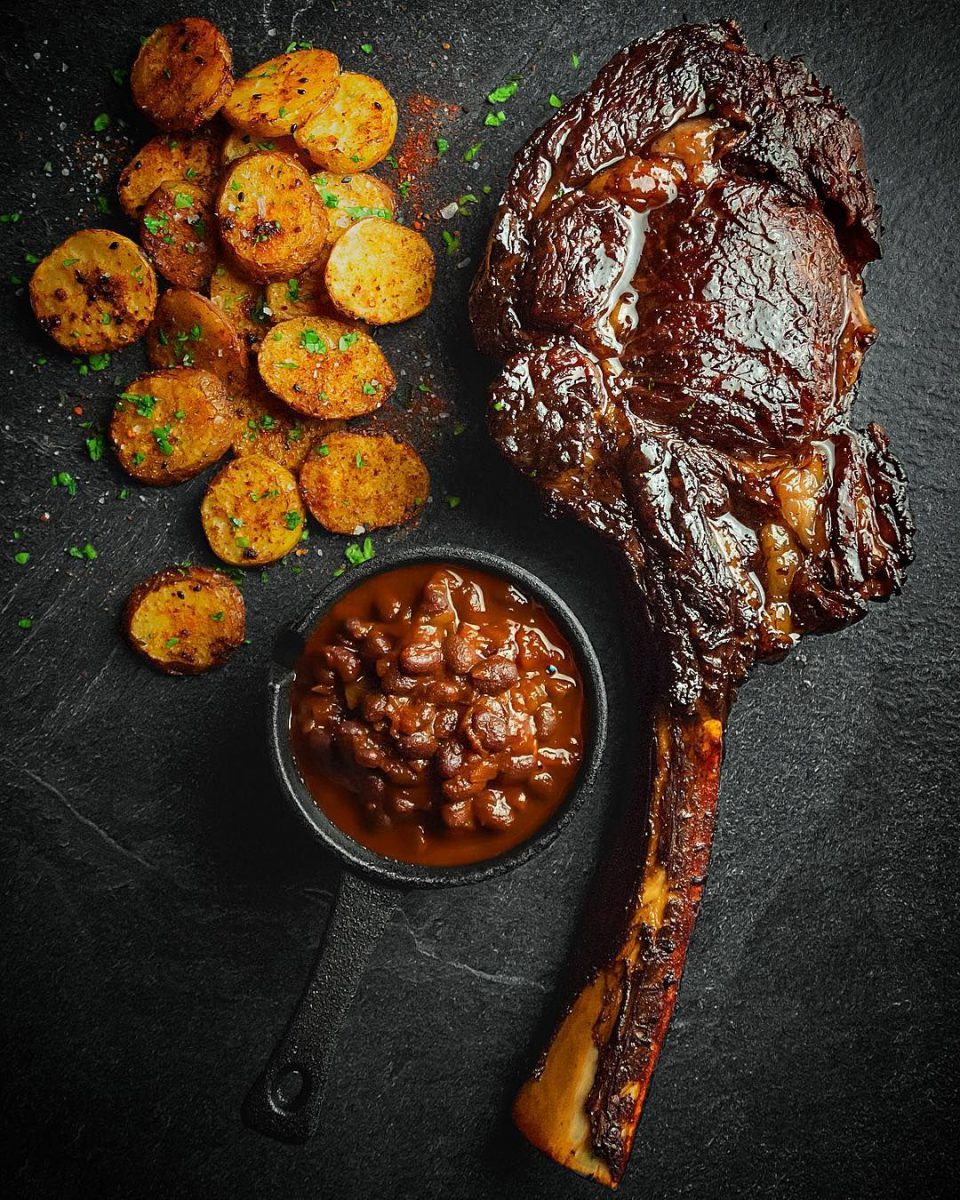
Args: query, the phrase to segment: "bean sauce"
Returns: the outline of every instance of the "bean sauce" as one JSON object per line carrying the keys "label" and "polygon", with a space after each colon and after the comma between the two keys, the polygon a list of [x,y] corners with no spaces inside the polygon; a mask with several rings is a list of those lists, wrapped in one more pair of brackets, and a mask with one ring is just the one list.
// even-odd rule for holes
{"label": "bean sauce", "polygon": [[416,564],[371,576],[333,606],[312,634],[296,670],[292,693],[291,740],[300,773],[321,810],[353,839],[379,853],[402,861],[434,865],[464,864],[497,855],[531,836],[560,805],[576,776],[583,754],[583,685],[572,649],[544,608],[505,579],[460,565]]}

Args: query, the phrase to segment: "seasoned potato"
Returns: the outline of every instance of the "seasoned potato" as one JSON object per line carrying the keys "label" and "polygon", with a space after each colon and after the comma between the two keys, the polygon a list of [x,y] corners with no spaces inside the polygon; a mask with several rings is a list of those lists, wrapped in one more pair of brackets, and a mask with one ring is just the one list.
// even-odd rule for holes
{"label": "seasoned potato", "polygon": [[233,651],[243,644],[245,635],[245,605],[239,589],[222,572],[198,566],[168,568],[139,583],[128,599],[123,616],[124,629],[134,649],[158,670],[171,675],[194,675],[223,664]]}
{"label": "seasoned potato", "polygon": [[323,276],[326,255],[321,255],[318,267],[314,267],[296,277],[266,285],[266,304],[274,321],[282,321],[301,316],[325,316],[336,319],[340,318],[327,294]]}
{"label": "seasoned potato", "polygon": [[417,452],[406,442],[387,434],[361,434],[342,431],[329,434],[304,463],[300,473],[301,493],[309,510],[319,523],[332,532],[351,533],[404,523],[412,518],[422,509],[429,493],[429,474]]}
{"label": "seasoned potato", "polygon": [[134,242],[110,230],[86,229],[71,235],[38,264],[31,279],[29,291],[32,308],[42,328],[61,346],[79,355],[115,350],[140,338],[152,319],[157,301],[157,280],[152,266]]}
{"label": "seasoned potato", "polygon": [[294,473],[298,471],[311,448],[327,433],[339,426],[339,422],[322,421],[295,413],[277,399],[261,384],[251,382],[237,406],[240,416],[234,437],[233,448],[236,455],[255,453],[267,456]]}
{"label": "seasoned potato", "polygon": [[288,155],[301,162],[308,170],[312,168],[311,162],[291,136],[263,138],[236,130],[230,130],[223,142],[221,152],[221,161],[224,166],[228,165],[237,159],[259,151],[276,151]]}
{"label": "seasoned potato", "polygon": [[276,152],[258,152],[237,160],[229,167],[223,181],[216,208],[222,242],[240,270],[251,278],[263,281],[291,277],[312,264],[324,250],[328,225],[325,208],[306,171],[296,160]]}
{"label": "seasoned potato", "polygon": [[131,72],[130,83],[134,102],[156,126],[167,131],[192,131],[217,113],[232,89],[232,54],[226,39],[216,26],[202,18],[188,17],[156,29],[142,46]]}
{"label": "seasoned potato", "polygon": [[212,208],[206,193],[193,185],[181,182],[168,182],[157,188],[143,208],[140,225],[141,242],[159,272],[171,283],[178,287],[196,290],[207,285],[216,263],[217,256]]}
{"label": "seasoned potato", "polygon": [[127,472],[143,483],[162,486],[181,482],[192,477],[221,458],[230,446],[237,426],[236,414],[222,382],[208,370],[188,369],[152,372],[135,380],[118,398],[110,422],[110,436],[119,461]]}
{"label": "seasoned potato", "polygon": [[233,271],[229,264],[222,262],[215,267],[210,280],[209,293],[212,301],[232,323],[249,349],[257,348],[269,326],[270,316],[266,309],[266,297],[264,287],[260,284],[249,281]]}
{"label": "seasoned potato", "polygon": [[421,313],[430,303],[435,273],[435,259],[430,245],[422,235],[404,226],[376,217],[370,217],[357,222],[343,233],[331,250],[325,270],[325,281],[327,290],[337,309],[348,316],[381,325],[403,321]]}
{"label": "seasoned potato", "polygon": [[329,225],[327,240],[328,246],[332,246],[346,230],[359,220],[373,216],[392,221],[396,212],[396,195],[390,186],[376,177],[365,173],[342,175],[333,172],[321,171],[311,176],[314,185],[325,204]]}
{"label": "seasoned potato", "polygon": [[261,377],[271,391],[296,411],[321,418],[349,418],[373,411],[391,394],[395,386],[395,378],[379,347],[366,332],[323,317],[304,317],[282,322],[274,327],[265,338],[257,357]]}
{"label": "seasoned potato", "polygon": [[138,221],[144,206],[157,187],[168,181],[186,182],[202,190],[208,198],[212,198],[220,165],[221,133],[209,128],[192,135],[159,135],[142,147],[119,175],[118,194],[121,205],[127,216]]}
{"label": "seasoned potato", "polygon": [[239,130],[260,137],[289,135],[304,119],[319,109],[333,94],[339,70],[337,57],[324,49],[294,51],[277,56],[257,66],[237,81],[223,111],[227,120]]}
{"label": "seasoned potato", "polygon": [[393,144],[397,129],[397,108],[392,96],[378,80],[363,74],[347,72],[338,77],[333,95],[323,107],[315,109],[293,130],[295,140],[317,165],[327,170],[346,173],[363,171],[384,159]]}
{"label": "seasoned potato", "polygon": [[164,293],[157,306],[156,317],[147,335],[147,355],[152,366],[160,368],[194,367],[210,371],[221,379],[231,395],[241,391],[246,381],[248,370],[248,356],[242,339],[234,325],[211,300],[193,291],[174,289]]}
{"label": "seasoned potato", "polygon": [[201,517],[204,530],[212,550],[222,560],[238,566],[257,566],[275,561],[292,550],[301,539],[305,514],[294,475],[267,455],[252,453],[230,460],[212,480],[201,504]]}

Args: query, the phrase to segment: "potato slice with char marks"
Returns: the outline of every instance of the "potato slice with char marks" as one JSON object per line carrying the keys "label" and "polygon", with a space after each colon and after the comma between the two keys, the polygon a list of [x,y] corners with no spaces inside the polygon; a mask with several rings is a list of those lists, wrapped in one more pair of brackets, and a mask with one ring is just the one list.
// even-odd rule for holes
{"label": "potato slice with char marks", "polygon": [[144,42],[131,71],[130,82],[134,103],[156,126],[167,131],[191,131],[216,115],[233,88],[231,48],[217,26],[202,18],[189,17],[159,27]]}
{"label": "potato slice with char marks", "polygon": [[196,290],[206,285],[216,264],[217,252],[212,208],[208,198],[202,190],[190,184],[172,180],[158,187],[144,206],[140,224],[141,242],[159,272],[174,286]]}
{"label": "potato slice with char marks", "polygon": [[393,144],[397,129],[397,107],[391,95],[380,81],[361,73],[345,72],[336,80],[336,90],[326,104],[310,113],[294,132],[295,140],[317,165],[327,170],[345,173],[363,171],[384,159]]}
{"label": "potato slice with char marks", "polygon": [[70,236],[41,261],[34,271],[29,288],[31,306],[40,325],[59,345],[79,355],[114,350],[137,340],[144,334],[153,316],[157,301],[157,280],[152,266],[135,242],[110,230],[84,229]]}
{"label": "potato slice with char marks", "polygon": [[377,528],[402,524],[419,514],[427,500],[430,483],[427,469],[417,453],[409,444],[389,434],[364,434],[341,431],[328,435],[303,465],[300,475],[301,493],[310,512],[321,525],[331,532],[353,534]]}
{"label": "potato slice with char marks", "polygon": [[253,279],[265,281],[293,276],[313,263],[324,249],[328,225],[325,208],[306,171],[295,159],[277,152],[258,152],[236,160],[228,169],[223,181],[216,208],[222,242],[241,271]]}
{"label": "potato slice with char marks", "polygon": [[258,65],[237,81],[223,111],[227,120],[239,130],[260,137],[289,135],[301,122],[324,105],[333,94],[340,66],[335,55],[321,48],[286,52]]}
{"label": "potato slice with char marks", "polygon": [[236,414],[222,382],[208,371],[189,368],[149,373],[135,380],[118,398],[111,418],[110,436],[120,464],[133,477],[146,484],[162,486],[181,482],[194,476],[220,459],[231,445],[237,424]]}
{"label": "potato slice with char marks", "polygon": [[275,322],[303,316],[326,316],[332,319],[341,319],[327,294],[323,277],[326,255],[325,251],[316,266],[296,277],[281,281],[275,281],[266,285],[266,303]]}
{"label": "potato slice with char marks", "polygon": [[304,317],[282,322],[274,327],[264,340],[258,355],[260,375],[270,390],[296,411],[321,418],[349,418],[373,411],[391,394],[395,386],[395,377],[379,347],[366,332],[326,318]]}
{"label": "potato slice with char marks", "polygon": [[433,252],[424,236],[406,227],[375,216],[357,222],[343,233],[331,250],[324,276],[328,293],[339,311],[350,317],[378,325],[391,324],[412,318],[425,310],[431,299],[436,268]]}
{"label": "potato slice with char marks", "polygon": [[274,151],[285,154],[300,162],[309,172],[314,167],[309,157],[304,154],[291,136],[285,136],[264,138],[232,129],[223,141],[221,152],[221,165],[226,166],[240,158],[256,152]]}
{"label": "potato slice with char marks", "polygon": [[251,382],[237,406],[240,417],[233,443],[234,454],[241,455],[255,453],[267,456],[294,473],[298,471],[312,447],[328,433],[339,427],[343,423],[335,421],[324,421],[294,413],[267,390],[262,384]]}
{"label": "potato slice with char marks", "polygon": [[212,480],[201,504],[201,517],[204,530],[212,550],[222,560],[237,566],[258,566],[275,561],[291,551],[301,539],[305,515],[295,477],[284,467],[266,455],[251,453],[231,460]]}
{"label": "potato slice with char marks", "polygon": [[123,169],[118,180],[118,196],[125,215],[138,221],[144,206],[157,187],[168,180],[189,183],[202,190],[209,199],[213,196],[219,171],[222,134],[219,130],[209,128],[192,135],[159,135],[144,145]]}
{"label": "potato slice with char marks", "polygon": [[209,289],[210,298],[237,330],[248,349],[258,348],[271,323],[271,316],[267,311],[267,302],[264,286],[248,280],[236,273],[228,263],[220,261],[211,275]]}
{"label": "potato slice with char marks", "polygon": [[128,599],[123,614],[124,629],[133,648],[158,670],[170,675],[195,675],[221,665],[245,640],[245,605],[239,589],[222,572],[198,566],[168,568],[139,583]]}
{"label": "potato slice with char marks", "polygon": [[246,382],[249,364],[245,346],[236,328],[212,301],[194,291],[174,289],[164,293],[157,306],[155,319],[149,330],[147,338],[147,355],[152,366],[160,368],[195,367],[210,371],[221,379],[231,395],[241,391]]}
{"label": "potato slice with char marks", "polygon": [[326,207],[329,226],[327,237],[327,246],[331,246],[357,221],[371,216],[391,221],[395,216],[397,204],[395,191],[386,183],[371,174],[359,173],[344,175],[326,171],[312,173],[312,181]]}

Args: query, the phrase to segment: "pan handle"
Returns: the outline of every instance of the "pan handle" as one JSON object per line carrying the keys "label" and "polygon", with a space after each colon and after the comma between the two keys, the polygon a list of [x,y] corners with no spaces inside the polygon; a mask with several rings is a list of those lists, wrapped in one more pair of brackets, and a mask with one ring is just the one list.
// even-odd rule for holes
{"label": "pan handle", "polygon": [[244,1123],[261,1133],[286,1142],[304,1143],[312,1136],[318,1123],[325,1081],[345,1016],[357,989],[366,961],[398,904],[398,893],[345,870],[342,875],[335,905],[328,922],[315,966],[296,1011],[267,1064],[245,1100],[242,1111]]}

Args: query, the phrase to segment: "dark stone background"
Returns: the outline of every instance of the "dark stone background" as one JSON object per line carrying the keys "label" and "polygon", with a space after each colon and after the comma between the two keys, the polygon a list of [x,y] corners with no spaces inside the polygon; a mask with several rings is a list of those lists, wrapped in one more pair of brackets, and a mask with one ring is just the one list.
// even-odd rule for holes
{"label": "dark stone background", "polygon": [[[383,334],[387,354],[415,380],[429,378],[468,431],[454,438],[449,417],[426,439],[437,499],[407,539],[457,538],[513,556],[544,576],[576,605],[605,662],[616,719],[606,774],[574,828],[540,860],[493,885],[455,893],[412,895],[374,954],[342,1041],[317,1138],[305,1149],[277,1145],[241,1128],[238,1106],[300,993],[326,916],[335,869],[283,811],[264,756],[262,684],[271,634],[329,578],[345,540],[316,534],[300,578],[280,567],[246,584],[252,643],[220,674],[168,681],[139,664],[118,635],[118,608],[136,580],[175,560],[207,557],[196,512],[204,481],[116,498],[124,482],[111,459],[88,462],[73,404],[102,421],[116,390],[142,369],[139,348],[115,357],[111,370],[84,378],[33,326],[23,293],[5,281],[80,225],[97,223],[95,199],[146,132],[108,69],[130,64],[141,34],[185,11],[200,11],[222,24],[243,70],[300,36],[332,48],[352,68],[378,73],[401,99],[416,88],[464,107],[442,132],[453,146],[429,184],[437,205],[487,181],[494,189],[472,218],[453,223],[474,262],[514,149],[549,113],[548,94],[572,95],[619,45],[683,18],[737,16],[756,50],[803,55],[861,119],[886,218],[885,261],[870,269],[868,307],[882,333],[866,362],[858,417],[883,422],[912,479],[919,552],[903,597],[750,681],[733,715],[713,869],[678,1006],[622,1192],[625,1197],[879,1197],[947,1195],[958,1174],[957,904],[957,346],[958,142],[955,117],[958,42],[949,3],[508,4],[211,2],[170,9],[136,0],[7,5],[2,56],[0,211],[24,210],[22,222],[0,226],[2,488],[3,805],[0,1083],[5,1196],[120,1198],[577,1198],[600,1192],[534,1154],[510,1128],[506,1106],[531,1054],[587,888],[605,811],[626,790],[637,742],[613,569],[588,533],[548,521],[487,444],[481,423],[485,369],[470,348],[463,301],[472,271],[441,255],[438,297],[427,318]],[[484,94],[516,72],[523,82],[502,129],[483,129]],[[92,565],[68,558],[66,547],[92,540],[100,554]],[[78,497],[48,487],[54,469],[77,476]],[[476,140],[484,143],[476,172],[460,156]],[[103,137],[90,128],[99,111],[114,117]]]}

